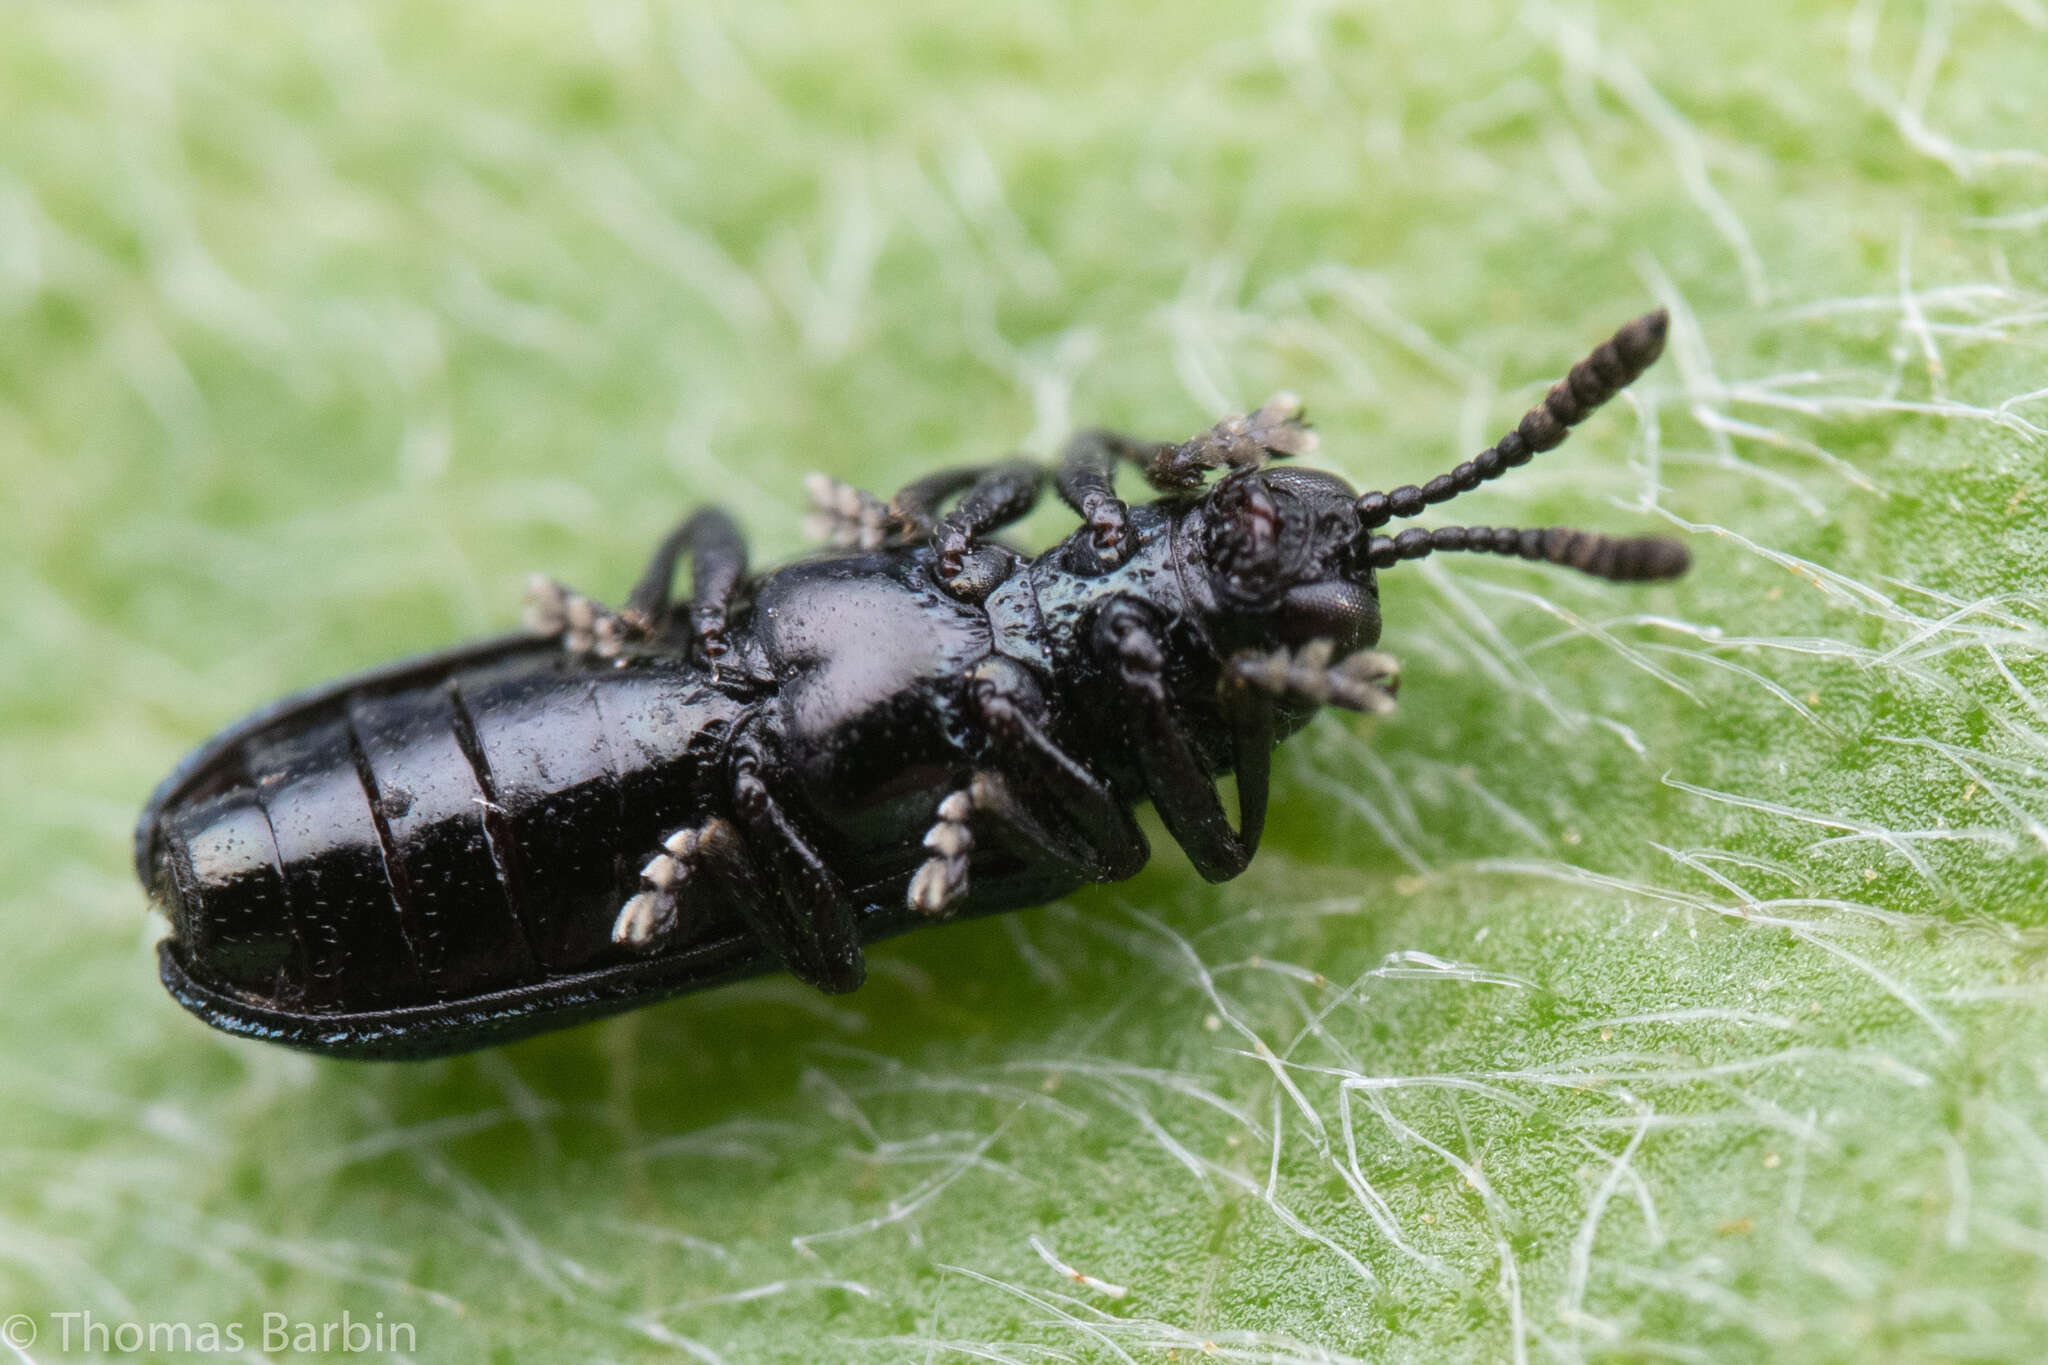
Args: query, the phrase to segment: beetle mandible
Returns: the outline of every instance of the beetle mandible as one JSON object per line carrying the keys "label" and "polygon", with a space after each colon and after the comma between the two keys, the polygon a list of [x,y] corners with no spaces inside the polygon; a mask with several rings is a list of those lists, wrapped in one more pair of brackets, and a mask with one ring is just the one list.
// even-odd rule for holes
{"label": "beetle mandible", "polygon": [[[988,538],[1032,509],[1048,472],[1026,459],[934,472],[885,500],[827,479],[812,484],[834,552],[753,576],[736,526],[718,509],[699,510],[664,540],[618,611],[541,579],[529,597],[529,631],[410,660],[289,698],[228,728],[189,756],[150,798],[135,835],[137,872],[172,924],[159,949],[160,976],[180,1004],[221,1029],[338,1056],[431,1056],[486,1046],[779,966],[826,992],[862,984],[863,944],[937,919],[1014,909],[1136,873],[1150,854],[1132,807],[1147,799],[1203,877],[1220,882],[1243,871],[1261,840],[1272,749],[1326,704],[1373,713],[1392,709],[1398,669],[1381,653],[1377,571],[1439,551],[1486,551],[1548,561],[1618,582],[1674,578],[1689,562],[1679,543],[1566,529],[1383,529],[1547,452],[1658,358],[1668,325],[1661,310],[1628,323],[1577,365],[1497,444],[1426,484],[1358,494],[1334,474],[1268,462],[1311,452],[1316,441],[1289,395],[1176,444],[1092,431],[1072,437],[1050,478],[1083,526],[1034,558]],[[1127,506],[1112,484],[1128,462],[1163,496]],[[1238,779],[1235,823],[1214,786],[1228,772]],[[676,602],[670,584],[687,560],[692,594]]]}

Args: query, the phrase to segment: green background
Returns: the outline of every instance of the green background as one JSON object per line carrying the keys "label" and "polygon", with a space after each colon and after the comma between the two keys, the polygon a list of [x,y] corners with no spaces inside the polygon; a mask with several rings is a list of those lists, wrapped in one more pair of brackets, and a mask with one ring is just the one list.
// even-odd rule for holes
{"label": "green background", "polygon": [[[734,5],[61,5],[10,9],[0,81],[0,1306],[40,1325],[29,1359],[62,1359],[58,1321],[405,1320],[424,1360],[2020,1359],[2048,1351],[2047,619],[2039,568],[2048,545],[2048,14],[2037,0],[1976,3],[972,5]],[[1447,559],[1389,575],[1386,646],[1406,663],[1402,710],[1380,724],[1326,716],[1280,755],[1268,846],[1240,881],[1211,889],[1167,846],[1135,882],[882,947],[862,993],[831,1001],[774,978],[483,1055],[409,1067],[329,1064],[212,1035],[161,993],[125,840],[144,793],[192,743],[283,690],[511,623],[529,569],[616,598],[659,531],[700,500],[736,507],[764,564],[801,550],[799,474],[815,468],[882,490],[941,462],[1053,446],[1081,422],[1177,438],[1284,385],[1306,396],[1330,465],[1363,485],[1427,477],[1482,446],[1611,327],[1656,302],[1674,310],[1672,354],[1563,450],[1458,505],[1459,521],[1684,529],[1699,568],[1677,586],[1626,590],[1510,562]]]}

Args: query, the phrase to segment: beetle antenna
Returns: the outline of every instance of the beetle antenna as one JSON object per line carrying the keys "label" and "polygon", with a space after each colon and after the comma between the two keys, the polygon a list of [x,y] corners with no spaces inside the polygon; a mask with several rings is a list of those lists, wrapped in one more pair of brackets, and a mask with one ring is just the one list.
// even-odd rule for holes
{"label": "beetle antenna", "polygon": [[1422,486],[1407,485],[1388,491],[1366,492],[1354,504],[1364,530],[1372,531],[1391,520],[1416,516],[1428,505],[1444,502],[1529,461],[1532,456],[1558,447],[1574,427],[1636,379],[1662,354],[1668,329],[1668,314],[1662,308],[1629,322],[1569,371],[1521,421],[1492,447]]}
{"label": "beetle antenna", "polygon": [[1690,565],[1690,555],[1683,544],[1664,537],[1619,537],[1569,528],[1526,529],[1518,528],[1452,527],[1430,530],[1410,528],[1393,537],[1372,535],[1365,559],[1373,568],[1381,569],[1438,552],[1458,551],[1487,552],[1562,565],[1608,581],[1631,582],[1671,579],[1682,575]]}

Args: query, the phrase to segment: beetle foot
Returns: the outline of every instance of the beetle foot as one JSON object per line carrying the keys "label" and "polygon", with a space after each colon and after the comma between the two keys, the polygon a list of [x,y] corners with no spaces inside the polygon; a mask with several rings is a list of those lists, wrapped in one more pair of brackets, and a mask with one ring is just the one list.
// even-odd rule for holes
{"label": "beetle foot", "polygon": [[805,478],[805,488],[814,508],[803,524],[806,534],[835,548],[876,549],[890,542],[898,530],[898,518],[889,503],[871,493],[821,473],[812,473]]}
{"label": "beetle foot", "polygon": [[907,892],[908,907],[927,917],[940,917],[968,891],[968,863],[975,841],[968,823],[976,808],[973,786],[948,795],[937,807],[937,820],[924,836],[923,845],[932,853],[913,876]]}
{"label": "beetle foot", "polygon": [[1286,699],[1384,715],[1395,709],[1400,665],[1390,656],[1372,651],[1359,651],[1333,664],[1335,642],[1322,638],[1291,652],[1284,648],[1264,653],[1247,650],[1232,657],[1226,677]]}
{"label": "beetle foot", "polygon": [[564,649],[572,655],[617,659],[627,643],[647,633],[645,623],[630,615],[616,613],[551,578],[537,574],[530,578],[523,616],[525,627],[535,634],[545,637],[560,637]]}
{"label": "beetle foot", "polygon": [[1288,458],[1313,452],[1319,445],[1317,433],[1303,421],[1303,404],[1296,395],[1284,391],[1273,396],[1258,410],[1225,419],[1181,445],[1162,447],[1147,470],[1154,482],[1177,487],[1195,487],[1209,470],[1255,468],[1268,459]]}
{"label": "beetle foot", "polygon": [[677,830],[665,839],[662,850],[641,869],[641,890],[626,902],[615,920],[611,936],[615,944],[645,953],[676,933],[680,923],[678,893],[700,864],[733,848],[737,836],[730,823],[715,817],[696,827]]}

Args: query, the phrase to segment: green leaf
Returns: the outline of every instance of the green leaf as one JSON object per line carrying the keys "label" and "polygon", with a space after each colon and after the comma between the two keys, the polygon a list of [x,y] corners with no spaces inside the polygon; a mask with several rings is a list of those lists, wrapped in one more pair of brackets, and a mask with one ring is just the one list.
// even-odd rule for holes
{"label": "green leaf", "polygon": [[[273,1359],[268,1322],[372,1324],[408,1359],[1109,1360],[2038,1358],[2048,1344],[2048,980],[2043,979],[2048,343],[2039,5],[1439,5],[1022,7],[772,6],[25,6],[0,54],[0,715],[0,1162],[0,1312],[30,1315],[34,1359],[171,1353],[116,1336],[122,1324],[231,1324]],[[1365,487],[1428,477],[1482,446],[1618,322],[1660,302],[1674,310],[1672,354],[1562,450],[1457,505],[1460,522],[1682,531],[1698,567],[1678,585],[1629,590],[1516,563],[1447,558],[1387,574],[1385,645],[1406,663],[1401,711],[1378,724],[1325,716],[1280,755],[1268,845],[1246,877],[1207,887],[1169,844],[1136,881],[878,948],[867,989],[832,1001],[772,978],[476,1057],[400,1067],[324,1063],[207,1033],[158,989],[126,829],[151,782],[215,727],[286,689],[510,623],[530,568],[615,597],[663,527],[700,500],[736,506],[764,563],[799,550],[800,475],[814,467],[871,488],[1099,423],[1175,438],[1285,386],[1307,397],[1330,465]]]}

